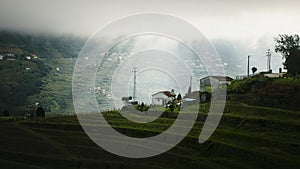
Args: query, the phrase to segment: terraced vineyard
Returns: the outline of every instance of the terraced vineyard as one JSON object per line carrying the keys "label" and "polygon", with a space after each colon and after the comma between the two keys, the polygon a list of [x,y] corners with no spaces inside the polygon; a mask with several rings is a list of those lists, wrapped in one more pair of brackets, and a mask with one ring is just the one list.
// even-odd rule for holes
{"label": "terraced vineyard", "polygon": [[[110,169],[171,168],[185,169],[212,168],[297,168],[300,166],[300,136],[299,131],[300,123],[300,112],[279,109],[251,106],[240,103],[232,103],[228,102],[220,125],[209,141],[198,145],[197,140],[202,126],[206,116],[206,111],[209,105],[201,105],[200,111],[197,121],[188,136],[179,144],[168,152],[158,156],[142,159],[132,159],[120,157],[109,153],[105,151],[92,142],[83,131],[75,116],[68,116],[50,117],[43,119],[1,119],[0,125],[2,133],[0,137],[0,158],[1,168],[73,168],[103,168]],[[160,118],[146,125],[133,123],[123,118],[116,112],[108,112],[104,114],[106,119],[116,130],[130,136],[137,137],[146,137],[158,134],[168,128],[176,118]]]}
{"label": "terraced vineyard", "polygon": [[51,69],[49,74],[43,78],[43,84],[40,89],[40,92],[28,98],[29,105],[38,102],[45,110],[47,115],[53,116],[58,115],[65,115],[74,114],[73,104],[72,99],[72,77],[75,59],[73,58],[53,58],[47,62]]}

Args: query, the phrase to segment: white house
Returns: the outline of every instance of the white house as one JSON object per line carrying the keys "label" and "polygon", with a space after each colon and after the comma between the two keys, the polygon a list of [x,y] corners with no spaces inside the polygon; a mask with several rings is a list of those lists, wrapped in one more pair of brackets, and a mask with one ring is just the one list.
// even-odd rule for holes
{"label": "white house", "polygon": [[12,61],[16,60],[15,54],[14,54],[9,53],[5,55],[6,60],[14,60]]}
{"label": "white house", "polygon": [[160,91],[156,93],[152,94],[152,105],[156,106],[155,105],[165,106],[169,101],[173,101],[175,99],[176,95],[174,92],[174,90],[170,91]]}
{"label": "white house", "polygon": [[231,84],[231,80],[232,82],[233,80],[234,79],[228,76],[208,76],[206,77],[201,79],[200,82],[200,92],[206,92],[204,91],[210,92],[211,86],[216,86],[214,87],[219,88],[225,85]]}
{"label": "white house", "polygon": [[15,54],[9,53],[5,55],[8,57],[15,57]]}
{"label": "white house", "polygon": [[264,76],[270,78],[278,78],[283,77],[287,74],[284,72],[282,73],[265,73]]}

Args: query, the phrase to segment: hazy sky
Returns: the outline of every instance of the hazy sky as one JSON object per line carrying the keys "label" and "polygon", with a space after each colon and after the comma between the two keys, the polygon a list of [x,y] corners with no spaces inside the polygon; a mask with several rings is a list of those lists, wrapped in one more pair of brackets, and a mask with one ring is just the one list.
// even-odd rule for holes
{"label": "hazy sky", "polygon": [[83,34],[88,36],[104,25],[114,20],[124,16],[142,12],[160,12],[174,15],[182,18],[196,26],[209,38],[218,38],[222,37],[229,38],[234,38],[255,37],[267,34],[276,34],[285,32],[290,33],[299,32],[300,28],[300,12],[299,8],[300,4],[299,0],[208,0],[134,0],[73,0],[0,0],[0,27],[6,29],[21,30],[37,32],[44,31]]}
{"label": "hazy sky", "polygon": [[[159,12],[177,16],[189,22],[195,26],[210,40],[217,39],[225,39],[232,42],[242,42],[246,44],[250,51],[244,51],[256,53],[261,46],[257,45],[262,45],[266,48],[273,48],[273,37],[281,33],[300,33],[300,0],[198,0],[118,0],[51,0],[0,0],[0,29],[40,33],[48,32],[59,33],[70,33],[80,35],[89,36],[106,24],[121,17],[143,12]],[[262,48],[259,50],[267,50]]]}

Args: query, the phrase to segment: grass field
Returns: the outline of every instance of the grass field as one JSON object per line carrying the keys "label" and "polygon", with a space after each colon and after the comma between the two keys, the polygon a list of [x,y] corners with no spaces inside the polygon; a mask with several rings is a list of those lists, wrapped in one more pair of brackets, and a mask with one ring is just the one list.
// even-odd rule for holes
{"label": "grass field", "polygon": [[[250,106],[245,104],[228,102],[226,106],[224,115],[218,128],[211,138],[203,144],[198,144],[197,139],[206,115],[207,105],[202,105],[200,111],[197,121],[188,136],[179,144],[176,147],[165,153],[154,157],[143,159],[133,159],[120,157],[109,153],[105,151],[92,142],[89,138],[83,131],[77,120],[76,116],[70,116],[50,117],[43,119],[21,119],[3,118],[0,122],[1,133],[0,140],[0,158],[1,168],[9,169],[22,168],[102,168],[110,169],[171,168],[185,169],[214,168],[297,168],[300,166],[300,136],[299,132],[300,122],[300,112],[255,106]],[[170,118],[160,118],[147,125],[138,125],[127,120],[114,112],[109,112],[104,114],[107,121],[117,130],[127,135],[135,137],[156,135],[165,130],[173,123],[174,119]]]}

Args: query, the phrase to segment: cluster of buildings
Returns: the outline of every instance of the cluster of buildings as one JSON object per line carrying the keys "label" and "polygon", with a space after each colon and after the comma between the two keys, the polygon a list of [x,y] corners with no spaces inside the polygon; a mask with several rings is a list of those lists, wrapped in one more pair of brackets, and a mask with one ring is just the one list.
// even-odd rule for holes
{"label": "cluster of buildings", "polygon": [[[13,53],[0,53],[0,60],[16,60],[18,55]],[[39,57],[33,54],[30,55],[26,55],[25,58],[27,60],[36,59]]]}
{"label": "cluster of buildings", "polygon": [[11,53],[3,53],[5,54],[0,54],[0,60],[15,60],[16,59],[16,55]]}
{"label": "cluster of buildings", "polygon": [[[192,88],[191,83],[187,92],[183,98],[180,100],[183,102],[206,102],[210,100],[212,90],[212,86],[216,87],[217,88],[221,88],[227,85],[231,84],[231,83],[234,79],[228,76],[209,76],[202,78],[200,81],[200,90],[198,91],[192,91],[191,88]],[[169,103],[175,100],[178,96],[175,92],[173,88],[172,90],[168,91],[159,91],[151,95],[152,97],[152,101],[151,105],[154,106],[162,106],[166,107],[168,103]],[[130,104],[130,99],[133,99],[130,97],[123,97],[122,99],[125,104],[126,105]]]}
{"label": "cluster of buildings", "polygon": [[[210,101],[212,91],[213,87],[215,89],[222,88],[226,86],[231,84],[231,83],[234,79],[228,76],[208,76],[201,79],[200,80],[200,90],[198,91],[191,91],[191,83],[188,91],[181,101],[186,102],[205,102]],[[156,93],[152,94],[152,105],[156,105],[166,106],[166,104],[170,101],[174,100],[176,98],[176,94],[172,91],[161,91]],[[266,72],[262,73],[264,77],[273,78],[277,78],[284,77],[286,73],[284,72],[275,73],[269,72]]]}

